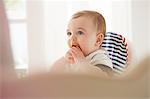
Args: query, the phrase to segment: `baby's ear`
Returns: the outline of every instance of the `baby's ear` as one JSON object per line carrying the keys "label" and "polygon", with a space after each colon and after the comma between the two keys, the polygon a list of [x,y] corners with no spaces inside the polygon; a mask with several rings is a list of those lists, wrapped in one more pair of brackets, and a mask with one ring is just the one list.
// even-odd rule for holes
{"label": "baby's ear", "polygon": [[96,36],[96,44],[95,45],[99,47],[102,43],[104,38],[104,37],[103,33],[98,33]]}

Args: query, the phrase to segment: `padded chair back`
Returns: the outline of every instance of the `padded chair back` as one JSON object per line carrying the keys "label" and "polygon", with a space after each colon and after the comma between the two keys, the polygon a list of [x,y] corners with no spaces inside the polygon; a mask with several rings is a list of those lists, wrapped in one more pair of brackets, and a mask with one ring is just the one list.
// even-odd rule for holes
{"label": "padded chair back", "polygon": [[125,69],[127,65],[128,61],[128,45],[125,38],[121,35],[116,33],[111,32],[107,32],[105,35],[102,45],[103,48],[108,51],[110,58],[112,61],[114,71],[116,71],[118,73],[122,73]]}

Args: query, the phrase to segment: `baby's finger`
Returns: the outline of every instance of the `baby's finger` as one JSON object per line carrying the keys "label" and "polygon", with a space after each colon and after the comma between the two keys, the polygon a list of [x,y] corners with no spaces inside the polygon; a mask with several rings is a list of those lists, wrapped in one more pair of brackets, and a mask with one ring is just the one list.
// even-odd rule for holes
{"label": "baby's finger", "polygon": [[82,52],[80,48],[78,47],[72,47],[72,49],[73,49],[77,52]]}
{"label": "baby's finger", "polygon": [[74,49],[73,47],[71,51],[75,54],[76,57],[83,56],[84,56],[82,51],[79,49],[74,47]]}
{"label": "baby's finger", "polygon": [[73,51],[73,49],[72,49],[69,51],[73,58],[74,56],[74,59],[77,55],[77,52]]}
{"label": "baby's finger", "polygon": [[74,63],[74,59],[70,52],[68,53],[66,53],[65,58],[67,61],[67,62],[71,64]]}

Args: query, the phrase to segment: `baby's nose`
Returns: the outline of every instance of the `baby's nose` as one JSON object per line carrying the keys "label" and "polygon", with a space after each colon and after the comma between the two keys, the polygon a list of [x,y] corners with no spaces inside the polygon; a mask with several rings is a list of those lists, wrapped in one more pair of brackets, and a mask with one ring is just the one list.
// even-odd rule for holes
{"label": "baby's nose", "polygon": [[70,39],[70,46],[71,46],[77,43],[77,38],[74,36],[73,35]]}
{"label": "baby's nose", "polygon": [[76,42],[77,39],[75,35],[72,35],[70,39],[72,42]]}

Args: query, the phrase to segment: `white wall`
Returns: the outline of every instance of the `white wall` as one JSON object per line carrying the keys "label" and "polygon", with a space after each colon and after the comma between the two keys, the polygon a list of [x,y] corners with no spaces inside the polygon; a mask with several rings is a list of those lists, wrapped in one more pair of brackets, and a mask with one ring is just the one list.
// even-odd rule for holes
{"label": "white wall", "polygon": [[124,36],[129,40],[132,41],[132,28],[131,23],[132,25],[131,20],[131,0],[113,0],[112,3],[112,21],[111,19],[112,23],[112,32],[116,32],[123,35]]}
{"label": "white wall", "polygon": [[148,43],[149,49],[148,48],[149,52],[150,54],[150,38],[149,40],[150,36],[150,1],[148,1]]}
{"label": "white wall", "polygon": [[138,58],[138,59],[142,59],[142,57],[143,57],[148,53],[149,49],[149,37],[148,26],[149,28],[148,21],[148,12],[149,14],[148,8],[150,5],[147,0],[137,0],[139,1],[133,0],[132,3],[132,24],[133,42],[132,42],[135,48],[136,54]]}
{"label": "white wall", "polygon": [[29,60],[28,58],[29,64],[28,62],[29,70],[28,68],[29,72],[29,73],[33,73],[39,71],[39,70],[41,71],[45,71],[46,68],[44,67],[45,65],[45,43],[44,45],[45,40],[44,27],[43,29],[44,23],[43,2],[40,0],[35,1],[33,0],[28,0],[27,3],[27,9],[28,13],[27,16],[28,26],[27,24],[28,32],[28,56]]}
{"label": "white wall", "polygon": [[67,18],[68,14],[67,3],[66,1],[47,1],[47,0],[45,1],[44,10],[44,21],[45,43],[46,46],[45,51],[47,56],[46,59],[46,64],[50,66],[54,61],[62,56],[63,56],[66,51],[67,47],[66,33],[67,23]]}

